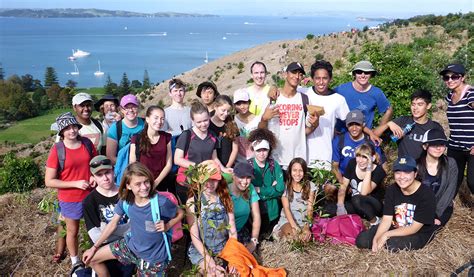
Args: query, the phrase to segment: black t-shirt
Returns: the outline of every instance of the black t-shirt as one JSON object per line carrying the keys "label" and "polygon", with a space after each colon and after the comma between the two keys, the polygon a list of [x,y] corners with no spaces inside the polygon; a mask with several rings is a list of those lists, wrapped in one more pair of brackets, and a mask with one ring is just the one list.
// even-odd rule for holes
{"label": "black t-shirt", "polygon": [[[114,209],[119,199],[117,194],[111,197],[107,197],[101,194],[95,189],[83,200],[84,221],[89,234],[93,239],[97,239],[101,231],[93,228],[100,228],[102,229],[110,222],[114,215]],[[125,216],[119,221],[119,225],[114,233],[109,237],[107,241],[110,242],[115,240],[121,238],[128,229],[128,217]]]}
{"label": "black t-shirt", "polygon": [[209,129],[210,130],[217,136],[216,146],[217,154],[218,158],[224,166],[228,163],[232,150],[232,145],[233,141],[229,139],[227,134],[226,131],[225,124],[221,127],[216,126],[211,119]]}
{"label": "black t-shirt", "polygon": [[422,184],[427,186],[431,188],[435,194],[436,195],[439,189],[441,184],[441,180],[440,176],[433,176],[428,173],[423,177]]}
{"label": "black t-shirt", "polygon": [[[360,194],[362,183],[363,180],[358,177],[356,173],[356,159],[354,158],[349,161],[344,174],[345,178],[349,179],[349,185],[352,191],[351,195],[354,196]],[[383,192],[382,183],[386,175],[385,171],[383,169],[379,164],[372,172],[371,180],[377,185],[373,191],[369,194],[382,201],[383,197]]]}
{"label": "black t-shirt", "polygon": [[421,184],[417,190],[412,195],[404,195],[397,184],[393,184],[386,189],[385,200],[383,214],[386,215],[393,216],[392,225],[393,228],[397,228],[409,226],[415,221],[424,224],[419,232],[432,232],[435,216],[435,211],[436,207],[435,196],[432,190],[428,187]]}
{"label": "black t-shirt", "polygon": [[[397,141],[398,149],[398,157],[406,156],[410,156],[415,159],[415,160],[419,158],[423,150],[422,146],[423,136],[425,132],[431,129],[436,129],[444,131],[440,124],[430,119],[424,124],[415,124],[411,131],[403,137]],[[404,129],[407,124],[412,124],[414,121],[412,116],[402,116],[393,120],[400,128]]]}
{"label": "black t-shirt", "polygon": [[216,146],[216,139],[212,133],[208,131],[206,138],[202,139],[194,133],[195,132],[190,128],[190,138],[186,136],[184,132],[179,137],[176,144],[176,148],[184,151],[186,147],[186,140],[190,139],[187,151],[184,155],[184,158],[187,160],[198,164],[204,161],[212,159],[212,154]]}

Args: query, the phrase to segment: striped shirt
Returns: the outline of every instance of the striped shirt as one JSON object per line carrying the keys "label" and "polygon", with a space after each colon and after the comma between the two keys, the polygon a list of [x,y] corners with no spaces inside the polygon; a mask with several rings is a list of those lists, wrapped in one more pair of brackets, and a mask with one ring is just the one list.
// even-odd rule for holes
{"label": "striped shirt", "polygon": [[446,99],[448,103],[447,115],[450,131],[449,143],[448,147],[453,149],[466,151],[471,149],[474,144],[474,87],[468,87],[468,88],[463,97],[455,105],[451,99],[453,95],[452,91],[447,95]]}

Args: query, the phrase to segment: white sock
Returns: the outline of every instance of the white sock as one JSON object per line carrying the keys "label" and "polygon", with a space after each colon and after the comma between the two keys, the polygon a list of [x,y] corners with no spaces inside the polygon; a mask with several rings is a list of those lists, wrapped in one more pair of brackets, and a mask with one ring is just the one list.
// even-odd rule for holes
{"label": "white sock", "polygon": [[78,262],[78,256],[74,256],[73,258],[72,256],[70,257],[72,264],[73,265]]}

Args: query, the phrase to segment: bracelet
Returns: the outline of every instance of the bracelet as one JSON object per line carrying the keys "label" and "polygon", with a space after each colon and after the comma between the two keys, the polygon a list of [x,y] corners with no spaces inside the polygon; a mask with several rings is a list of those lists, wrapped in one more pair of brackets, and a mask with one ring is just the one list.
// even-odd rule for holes
{"label": "bracelet", "polygon": [[259,243],[259,242],[257,238],[251,238],[250,242],[251,240],[252,244],[253,242],[256,247]]}

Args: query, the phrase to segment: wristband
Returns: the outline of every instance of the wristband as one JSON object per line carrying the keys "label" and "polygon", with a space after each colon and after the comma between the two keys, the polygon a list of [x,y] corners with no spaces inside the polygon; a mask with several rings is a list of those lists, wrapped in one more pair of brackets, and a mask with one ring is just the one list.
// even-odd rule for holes
{"label": "wristband", "polygon": [[253,242],[256,247],[259,243],[259,242],[257,238],[251,238],[250,242],[251,240],[252,244]]}

